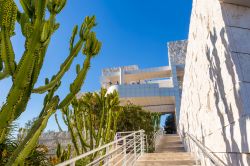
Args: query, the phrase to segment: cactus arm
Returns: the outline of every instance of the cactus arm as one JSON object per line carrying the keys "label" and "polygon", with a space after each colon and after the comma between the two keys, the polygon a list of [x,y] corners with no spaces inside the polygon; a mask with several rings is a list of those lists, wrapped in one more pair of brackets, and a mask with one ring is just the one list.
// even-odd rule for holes
{"label": "cactus arm", "polygon": [[12,0],[4,0],[0,1],[0,22],[1,32],[3,28],[4,29],[5,29],[7,33],[11,36],[14,35],[15,25],[15,24],[17,17],[17,7],[14,1]]}
{"label": "cactus arm", "polygon": [[[18,118],[14,116],[14,115],[17,110],[21,112],[25,109],[26,106],[31,93],[29,92],[30,90],[30,85],[31,75],[32,75],[35,62],[37,55],[37,44],[36,44],[39,39],[40,25],[41,19],[38,15],[38,18],[36,20],[35,27],[34,29],[36,30],[29,42],[29,47],[25,53],[23,61],[20,62],[19,69],[18,66],[14,75],[15,76],[14,81],[8,96],[6,104],[1,108],[0,117],[0,130],[4,128],[9,124],[15,119]],[[39,7],[38,7],[37,11],[39,11],[43,9],[38,9],[45,7],[45,2],[43,1],[36,1]]]}
{"label": "cactus arm", "polygon": [[33,83],[37,81],[31,76],[34,74],[34,69],[37,59],[39,55],[39,51],[41,47],[40,40],[40,33],[42,29],[41,24],[44,16],[45,8],[46,1],[35,1],[37,7],[35,12],[36,18],[34,24],[34,33],[32,33],[31,37],[27,39],[26,44],[26,50],[23,55],[23,57],[20,61],[15,71],[13,80],[13,84],[11,88],[6,102],[1,109],[0,114],[0,132],[4,128],[14,120],[17,119],[21,112],[25,109],[30,96]]}
{"label": "cactus arm", "polygon": [[[43,28],[42,25],[43,18],[45,14],[45,9],[46,1],[35,1],[37,7],[35,12],[36,18],[34,23],[34,27],[32,31],[32,36],[29,37],[26,42],[26,50],[28,50],[24,53],[23,57],[19,63],[17,69],[15,78],[19,80],[23,79],[23,76],[22,78],[18,78],[24,75],[27,75],[29,78],[33,70],[34,61],[36,61],[33,59],[37,58],[37,50],[38,52],[41,46],[41,41],[40,43],[41,38],[40,34],[41,34]],[[20,71],[20,70],[25,74],[22,75]],[[29,72],[25,71],[28,70]]]}
{"label": "cactus arm", "polygon": [[58,96],[55,96],[52,100],[46,107],[46,113],[43,114],[43,116],[38,118],[32,127],[30,131],[23,141],[14,152],[13,154],[6,165],[7,166],[17,166],[24,161],[24,160],[34,148],[36,145],[39,138],[39,137],[46,126],[47,122],[50,117],[55,111],[57,109],[55,109],[59,101],[59,100]]}
{"label": "cactus arm", "polygon": [[64,116],[66,116],[62,111],[62,116],[63,122],[64,122],[67,127],[68,125],[68,123],[66,117]]}
{"label": "cactus arm", "polygon": [[74,113],[75,112],[74,114],[74,118],[76,125],[75,124],[76,130],[76,131],[80,140],[81,145],[85,153],[87,150],[86,146],[87,147],[90,147],[84,139],[82,132],[83,132],[81,129],[79,122],[78,116],[80,115],[76,114],[75,110]]}
{"label": "cactus arm", "polygon": [[59,131],[62,132],[63,131],[58,121],[57,114],[54,115],[56,123],[58,126]]}
{"label": "cactus arm", "polygon": [[105,143],[107,143],[109,142],[110,133],[111,121],[112,119],[111,112],[112,114],[111,109],[109,109],[108,111],[108,115],[107,119],[108,117],[106,126],[105,139],[104,137]]}
{"label": "cactus arm", "polygon": [[59,143],[57,143],[57,147],[56,152],[57,159],[59,159],[59,162],[63,162],[61,161],[62,153],[61,144]]}
{"label": "cactus arm", "polygon": [[88,55],[84,61],[84,66],[79,73],[74,81],[70,86],[70,92],[62,101],[59,105],[59,109],[64,107],[70,103],[74,98],[76,94],[80,91],[81,87],[81,86],[83,83],[86,77],[88,71],[90,67],[90,63],[91,59]]}
{"label": "cactus arm", "polygon": [[[80,39],[74,48],[73,46],[75,39],[75,37],[78,31],[78,26],[74,27],[70,41],[70,54],[63,64],[61,66],[59,71],[52,81],[48,84],[47,85],[36,88],[32,91],[35,93],[43,93],[50,89],[55,85],[57,81],[61,79],[65,73],[66,72],[67,72],[71,65],[73,60],[77,55],[82,47],[83,44],[86,40],[85,48],[83,52],[84,54],[88,55],[86,59],[90,58],[91,60],[92,55],[94,56],[99,52],[101,45],[99,41],[96,38],[95,34],[92,31],[90,34],[90,30],[96,25],[95,21],[95,17],[94,16],[90,18],[86,17],[84,22],[82,25],[79,33]],[[62,108],[68,104],[79,90],[80,90],[81,86],[81,82],[82,84],[85,78],[86,74],[86,73],[82,75],[82,74],[78,77],[76,79],[72,86],[76,86],[71,88],[73,89],[69,95],[63,101],[61,105],[60,103],[60,108]],[[88,35],[90,36],[88,39]],[[88,71],[87,69],[86,72]]]}
{"label": "cactus arm", "polygon": [[106,106],[105,102],[106,96],[105,98],[106,92],[106,90],[105,89],[101,89],[100,94],[99,96],[98,93],[94,93],[94,95],[98,102],[101,106],[102,110],[101,111],[101,118],[99,128],[97,134],[96,143],[96,147],[100,147],[98,146],[102,143],[100,142],[101,140],[102,133],[104,129],[103,128],[104,124],[105,112],[105,106]]}
{"label": "cactus arm", "polygon": [[90,148],[93,149],[94,147],[94,137],[93,139],[94,135],[94,132],[92,122],[92,110],[89,115],[89,121],[90,135]]}
{"label": "cactus arm", "polygon": [[15,59],[15,57],[12,45],[10,40],[10,36],[9,36],[7,31],[4,26],[3,28],[2,26],[1,33],[1,56],[3,61],[5,65],[6,72],[10,74],[11,75],[13,75],[15,71],[16,63],[14,59]]}
{"label": "cactus arm", "polygon": [[81,121],[82,117],[82,114],[79,114],[78,108],[76,106],[74,109],[74,120],[76,124],[75,126],[78,134],[78,136],[81,142],[83,149],[84,147],[85,153],[87,149],[85,148],[88,147],[89,149],[90,145],[88,145],[86,140],[85,140],[82,132],[84,131],[83,124],[82,124],[83,122]]}
{"label": "cactus arm", "polygon": [[[17,7],[13,0],[4,0],[6,1],[2,1],[0,5],[0,16],[1,14],[0,21],[0,29],[1,35],[0,39],[1,45],[0,51],[2,52],[0,54],[1,58],[0,58],[3,62],[5,66],[5,69],[8,74],[13,75],[16,66],[14,53],[11,41],[10,42],[10,37],[14,35],[15,24],[17,17]],[[1,64],[2,66],[2,61]]]}
{"label": "cactus arm", "polygon": [[2,72],[0,72],[0,80],[1,80],[9,76],[9,75],[5,70]]}
{"label": "cactus arm", "polygon": [[67,123],[68,127],[68,129],[70,133],[72,140],[72,142],[76,151],[77,155],[80,155],[80,149],[77,142],[77,137],[73,129],[73,127],[70,117],[69,110],[68,108],[64,108],[63,111],[62,111],[66,118]]}
{"label": "cactus arm", "polygon": [[[0,46],[0,73],[3,69],[3,62],[1,56],[1,44]],[[0,45],[1,43],[1,36],[0,38]]]}
{"label": "cactus arm", "polygon": [[71,38],[70,41],[70,52],[72,52],[74,47],[75,38],[78,31],[78,26],[75,26],[72,32]]}
{"label": "cactus arm", "polygon": [[[77,75],[76,79],[74,81],[70,86],[70,92],[62,101],[59,105],[59,108],[62,108],[69,104],[73,99],[78,92],[80,91],[81,87],[84,82],[88,71],[90,67],[90,63],[92,58],[98,54],[101,48],[101,42],[98,41],[94,32],[90,32],[88,35],[87,39],[86,37],[86,42],[85,44],[82,52],[86,55],[86,57],[84,61],[83,67],[79,72]],[[96,17],[92,17],[92,21],[94,21],[94,18]],[[93,23],[91,21],[90,25],[92,26]],[[81,38],[81,34],[85,34],[80,32],[80,36]],[[82,30],[83,29],[79,30],[82,31]]]}
{"label": "cactus arm", "polygon": [[90,139],[88,138],[89,134],[88,136],[88,130],[87,117],[85,113],[83,113],[83,122],[85,134],[85,140],[86,140]]}
{"label": "cactus arm", "polygon": [[0,140],[4,140],[6,138],[7,128],[5,128],[1,131],[0,136]]}
{"label": "cactus arm", "polygon": [[[39,52],[37,60],[35,65],[36,67],[34,68],[32,86],[33,88],[40,73],[41,69],[43,65],[45,55],[47,51],[48,46],[50,42],[52,34],[54,33],[56,29],[55,28],[55,15],[51,14],[49,20],[44,23],[43,26],[42,32],[41,36],[40,41],[42,44],[43,45]],[[60,81],[60,80],[56,82],[56,84],[52,87],[55,87]],[[51,87],[50,91],[52,89]]]}
{"label": "cactus arm", "polygon": [[119,109],[119,111],[114,112],[114,119],[113,123],[114,121],[113,126],[113,135],[112,136],[114,137],[117,130],[117,124],[118,118],[120,114],[121,109]]}
{"label": "cactus arm", "polygon": [[69,69],[73,61],[73,60],[79,52],[82,47],[83,43],[83,41],[79,41],[76,45],[72,50],[72,51],[68,57],[61,66],[59,71],[49,84],[33,89],[33,91],[31,92],[38,93],[43,93],[53,88],[57,83],[57,82],[61,80],[61,79],[64,75]]}
{"label": "cactus arm", "polygon": [[20,0],[20,3],[25,13],[31,18],[32,17],[32,13],[29,8],[26,0]]}
{"label": "cactus arm", "polygon": [[102,107],[101,117],[100,126],[98,130],[97,138],[96,143],[96,147],[99,147],[100,143],[101,135],[103,128],[104,119],[105,115],[105,102],[103,102]]}

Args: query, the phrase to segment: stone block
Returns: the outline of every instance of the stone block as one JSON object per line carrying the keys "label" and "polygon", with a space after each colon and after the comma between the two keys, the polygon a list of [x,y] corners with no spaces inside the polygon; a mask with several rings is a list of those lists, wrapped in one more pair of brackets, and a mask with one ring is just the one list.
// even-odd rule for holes
{"label": "stone block", "polygon": [[205,142],[204,140],[205,144],[203,144],[213,152],[218,153],[222,153],[227,151],[230,152],[230,150],[227,145],[228,143],[226,141],[223,133],[222,130],[218,130],[214,132],[212,133],[214,134],[209,135],[204,138]]}
{"label": "stone block", "polygon": [[244,81],[242,70],[240,62],[239,58],[240,59],[239,53],[237,53],[231,52],[230,54],[233,64],[227,61],[228,62],[226,62],[228,66],[231,66],[232,74],[234,74],[234,80],[237,81]]}
{"label": "stone block", "polygon": [[241,81],[250,82],[250,54],[240,54],[239,52],[238,57],[239,61],[241,70],[242,70],[243,80]]}
{"label": "stone block", "polygon": [[250,2],[247,0],[220,0],[225,3],[230,3],[230,4],[243,6],[250,7]]}
{"label": "stone block", "polygon": [[239,98],[240,102],[241,101],[243,109],[242,115],[250,115],[250,83],[248,83],[240,82],[239,85],[236,86],[237,90],[238,89],[240,97]]}
{"label": "stone block", "polygon": [[249,166],[250,164],[250,154],[237,154],[237,161],[236,165],[239,166]]}
{"label": "stone block", "polygon": [[231,166],[238,166],[237,163],[237,154],[235,153],[227,154],[229,153],[215,153],[215,155],[219,157],[222,162],[226,165]]}
{"label": "stone block", "polygon": [[239,27],[247,29],[250,29],[250,16],[249,18],[250,12],[250,8],[248,7],[240,6],[229,4],[222,4],[223,15],[224,21],[225,19],[225,24],[228,26]]}
{"label": "stone block", "polygon": [[236,27],[227,27],[229,33],[228,37],[230,45],[230,48],[232,52],[242,53],[246,54],[250,54],[250,31],[249,29],[245,29]]}

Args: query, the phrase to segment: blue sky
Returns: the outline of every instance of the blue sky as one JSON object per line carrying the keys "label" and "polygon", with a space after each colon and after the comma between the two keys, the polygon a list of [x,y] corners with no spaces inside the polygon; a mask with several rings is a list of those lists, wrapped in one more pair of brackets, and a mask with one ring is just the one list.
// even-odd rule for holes
{"label": "blue sky", "polygon": [[[100,89],[100,78],[102,69],[108,67],[131,65],[136,64],[143,68],[168,65],[168,59],[166,43],[169,41],[187,39],[192,0],[68,0],[67,4],[63,11],[58,15],[57,20],[60,24],[59,30],[54,34],[48,51],[46,57],[42,71],[36,86],[42,85],[46,77],[50,77],[58,71],[60,65],[67,56],[69,48],[69,39],[74,25],[81,24],[85,16],[90,15],[96,15],[98,25],[95,29],[98,38],[104,44],[100,53],[93,61],[85,83],[82,88],[82,92],[93,91]],[[22,115],[18,121],[22,126],[28,120],[38,115],[42,107],[43,95],[32,95],[26,111]],[[72,68],[65,76],[62,81],[62,85],[58,93],[62,99],[66,95],[69,90],[69,85],[75,77],[75,68],[73,65]],[[16,55],[16,59],[19,60],[23,52],[24,40],[20,34],[20,28],[17,26],[16,31],[17,35],[12,39]],[[0,82],[0,103],[4,102],[12,81],[9,79]],[[47,129],[53,130],[57,130],[53,116],[48,123]],[[75,61],[74,65],[83,61],[83,56],[79,55]]]}

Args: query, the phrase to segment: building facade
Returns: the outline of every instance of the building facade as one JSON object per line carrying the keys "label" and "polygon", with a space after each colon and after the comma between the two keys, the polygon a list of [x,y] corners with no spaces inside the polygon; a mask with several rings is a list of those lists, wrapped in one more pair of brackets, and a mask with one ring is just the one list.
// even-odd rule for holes
{"label": "building facade", "polygon": [[103,88],[107,88],[109,93],[115,90],[119,92],[120,99],[124,105],[128,102],[142,106],[146,110],[153,112],[170,113],[178,113],[180,108],[180,97],[181,93],[185,62],[185,58],[187,43],[187,41],[168,42],[169,62],[170,66],[157,67],[153,68],[141,69],[136,65],[122,67],[102,69],[101,84]]}

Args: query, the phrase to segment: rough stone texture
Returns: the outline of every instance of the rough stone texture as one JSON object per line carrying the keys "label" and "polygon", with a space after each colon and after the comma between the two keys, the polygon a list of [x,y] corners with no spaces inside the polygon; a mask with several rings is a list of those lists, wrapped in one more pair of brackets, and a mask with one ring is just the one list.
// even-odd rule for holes
{"label": "rough stone texture", "polygon": [[183,76],[179,77],[177,77],[177,66],[182,67],[184,68],[185,64],[186,55],[187,49],[187,44],[188,44],[187,40],[182,40],[178,41],[170,42],[168,44],[168,50],[169,62],[171,67],[172,73],[172,79],[175,91],[175,113],[177,124],[179,119],[180,110],[181,100],[180,102],[182,88]]}
{"label": "rough stone texture", "polygon": [[247,6],[250,7],[250,1],[248,0],[222,0],[222,2],[234,4],[243,6]]}
{"label": "rough stone texture", "polygon": [[[221,3],[217,0],[193,0],[193,6],[187,50],[185,72],[181,104],[179,127],[180,134],[189,133],[193,135],[203,144],[224,161],[228,165],[250,165],[250,132],[250,115],[250,36],[250,8],[225,3]],[[201,156],[203,165],[211,165],[208,160]],[[196,148],[189,148],[194,150]]]}
{"label": "rough stone texture", "polygon": [[169,42],[168,45],[168,51],[170,59],[171,62],[177,64],[185,64],[186,53],[187,49],[187,43],[189,43],[185,40],[181,40],[179,41]]}

